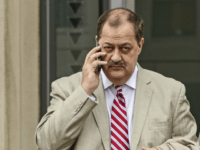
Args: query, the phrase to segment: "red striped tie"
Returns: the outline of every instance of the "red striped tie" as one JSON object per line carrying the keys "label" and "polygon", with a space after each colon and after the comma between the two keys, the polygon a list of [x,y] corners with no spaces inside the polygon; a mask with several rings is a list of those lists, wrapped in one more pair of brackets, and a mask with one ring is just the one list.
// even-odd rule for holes
{"label": "red striped tie", "polygon": [[112,110],[111,115],[111,150],[129,150],[130,148],[128,136],[128,128],[127,115],[126,110],[125,99],[122,93],[121,94],[122,90],[120,87],[118,87],[117,94],[113,102]]}

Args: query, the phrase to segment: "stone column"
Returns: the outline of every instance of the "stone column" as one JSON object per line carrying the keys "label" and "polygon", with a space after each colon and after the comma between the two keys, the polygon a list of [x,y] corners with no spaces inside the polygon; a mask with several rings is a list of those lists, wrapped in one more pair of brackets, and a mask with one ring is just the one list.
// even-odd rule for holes
{"label": "stone column", "polygon": [[5,61],[5,2],[4,0],[0,0],[0,121],[1,119],[0,124],[0,149],[5,150],[3,149],[7,149],[7,128],[6,111],[6,89],[5,91],[6,85],[5,81],[6,79],[6,75],[5,70],[6,72]]}
{"label": "stone column", "polygon": [[39,51],[39,0],[30,1],[24,0],[0,0],[0,71],[0,121],[1,119],[0,126],[0,149],[5,150],[34,150],[36,149],[34,141],[34,134],[36,126],[39,120]]}

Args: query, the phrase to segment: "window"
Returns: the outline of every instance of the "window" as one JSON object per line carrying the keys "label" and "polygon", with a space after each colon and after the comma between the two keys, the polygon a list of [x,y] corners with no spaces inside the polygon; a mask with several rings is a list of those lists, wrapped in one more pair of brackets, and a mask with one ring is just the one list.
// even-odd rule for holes
{"label": "window", "polygon": [[196,0],[154,0],[153,3],[153,15],[152,36],[155,37],[177,36],[194,36],[196,32]]}

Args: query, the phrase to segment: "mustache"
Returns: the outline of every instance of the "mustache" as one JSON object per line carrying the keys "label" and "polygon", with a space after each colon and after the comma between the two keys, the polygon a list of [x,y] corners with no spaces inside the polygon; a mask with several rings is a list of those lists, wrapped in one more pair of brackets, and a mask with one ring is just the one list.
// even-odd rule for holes
{"label": "mustache", "polygon": [[120,61],[116,62],[112,61],[109,61],[108,64],[109,67],[116,66],[118,66],[125,67],[125,63],[124,63]]}

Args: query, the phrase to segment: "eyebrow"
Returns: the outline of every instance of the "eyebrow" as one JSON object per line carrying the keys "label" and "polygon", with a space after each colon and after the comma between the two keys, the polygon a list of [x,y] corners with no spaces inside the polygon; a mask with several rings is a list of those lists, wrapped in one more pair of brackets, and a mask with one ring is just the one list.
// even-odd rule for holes
{"label": "eyebrow", "polygon": [[128,45],[133,46],[129,43],[123,43],[119,45],[125,46],[123,45]]}
{"label": "eyebrow", "polygon": [[[125,45],[128,45],[133,46],[131,44],[126,42],[126,43],[119,44],[123,46]],[[103,44],[114,45],[112,43],[106,42]]]}
{"label": "eyebrow", "polygon": [[106,42],[103,44],[114,45],[108,42]]}

